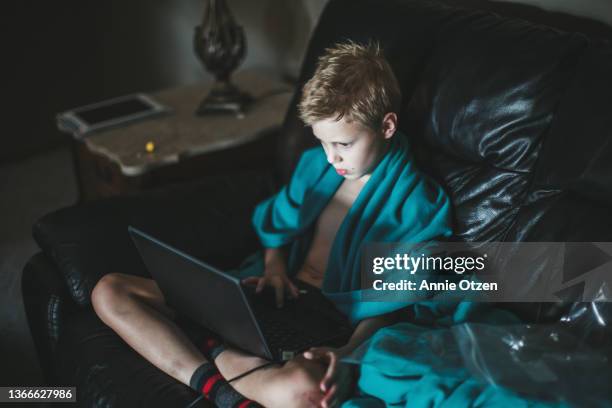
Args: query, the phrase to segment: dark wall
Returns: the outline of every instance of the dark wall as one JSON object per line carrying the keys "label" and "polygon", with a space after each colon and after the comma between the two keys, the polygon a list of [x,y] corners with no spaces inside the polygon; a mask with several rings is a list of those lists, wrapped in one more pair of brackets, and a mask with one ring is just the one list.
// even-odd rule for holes
{"label": "dark wall", "polygon": [[114,0],[101,2],[68,0],[50,2],[10,1],[4,8],[2,35],[3,85],[3,109],[2,148],[0,152],[0,162],[21,157],[67,140],[67,136],[55,130],[54,113],[103,98],[134,91],[156,89],[168,85],[158,61],[154,35],[155,27],[154,9],[143,0],[124,2]]}

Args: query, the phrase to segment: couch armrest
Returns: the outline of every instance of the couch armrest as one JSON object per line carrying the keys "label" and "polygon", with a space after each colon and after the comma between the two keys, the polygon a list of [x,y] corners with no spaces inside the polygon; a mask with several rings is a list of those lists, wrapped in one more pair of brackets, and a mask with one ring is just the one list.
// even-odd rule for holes
{"label": "couch armrest", "polygon": [[78,307],[72,300],[64,283],[62,275],[50,259],[44,254],[39,252],[30,258],[24,268],[22,276],[22,289],[25,311],[35,348],[37,352],[40,365],[47,383],[52,383],[56,375],[54,371],[53,356],[59,337],[61,322],[65,315]]}
{"label": "couch armrest", "polygon": [[257,248],[258,242],[250,222],[252,210],[257,203],[273,193],[276,188],[272,174],[267,171],[254,171],[229,176],[207,179],[194,183],[179,185],[136,195],[117,197],[82,204],[62,209],[46,215],[36,222],[33,228],[34,238],[42,250],[55,264],[66,281],[69,293],[79,305],[89,304],[91,291],[101,277],[110,272],[119,272],[145,276],[149,276],[127,232],[128,225],[132,225],[196,257],[204,259],[221,267],[237,266],[242,258]]}

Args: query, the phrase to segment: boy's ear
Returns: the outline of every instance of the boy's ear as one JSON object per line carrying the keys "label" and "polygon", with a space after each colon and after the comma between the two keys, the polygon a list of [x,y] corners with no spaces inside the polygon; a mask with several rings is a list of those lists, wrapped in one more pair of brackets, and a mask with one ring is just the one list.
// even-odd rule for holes
{"label": "boy's ear", "polygon": [[382,126],[382,132],[385,139],[390,139],[396,131],[397,127],[398,119],[396,113],[390,112],[384,116]]}

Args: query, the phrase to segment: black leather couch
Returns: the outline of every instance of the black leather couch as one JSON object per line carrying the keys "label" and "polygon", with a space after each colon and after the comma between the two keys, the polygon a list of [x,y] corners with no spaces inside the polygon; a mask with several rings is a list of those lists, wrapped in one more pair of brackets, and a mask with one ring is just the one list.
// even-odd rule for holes
{"label": "black leather couch", "polygon": [[[312,74],[316,58],[327,45],[348,38],[363,42],[372,37],[381,41],[401,84],[404,99],[399,126],[412,139],[420,166],[446,188],[453,201],[456,239],[471,241],[612,241],[612,52],[610,27],[592,21],[520,5],[476,0],[438,2],[422,0],[330,0],[312,37],[299,80],[301,85]],[[23,276],[23,292],[27,315],[47,383],[78,386],[78,407],[182,407],[197,395],[143,360],[96,317],[90,305],[90,292],[101,276],[112,271],[148,275],[127,235],[127,224],[135,225],[168,240],[187,251],[223,266],[233,266],[258,246],[249,222],[252,206],[286,182],[301,151],[316,141],[295,115],[299,86],[283,127],[277,135],[278,160],[265,171],[229,175],[142,194],[82,204],[49,213],[35,224],[32,232],[41,249],[26,265]],[[571,305],[524,304],[511,306],[525,321],[557,323]],[[594,328],[600,347],[610,347],[608,327],[595,327],[592,321],[575,319],[578,329]],[[574,305],[588,311],[590,304]]]}

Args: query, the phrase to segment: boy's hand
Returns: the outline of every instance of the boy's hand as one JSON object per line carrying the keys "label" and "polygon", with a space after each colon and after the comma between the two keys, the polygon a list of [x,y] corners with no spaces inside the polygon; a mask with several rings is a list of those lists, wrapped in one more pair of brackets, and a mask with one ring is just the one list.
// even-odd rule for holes
{"label": "boy's hand", "polygon": [[299,295],[299,290],[287,275],[284,263],[281,259],[275,259],[266,263],[264,277],[250,277],[243,280],[244,283],[249,284],[256,284],[256,293],[260,293],[266,285],[274,288],[277,307],[282,307],[284,303],[284,294],[287,290],[293,298],[297,298]]}
{"label": "boy's hand", "polygon": [[349,396],[351,392],[352,380],[351,370],[347,364],[340,363],[339,361],[342,356],[340,350],[328,347],[316,347],[308,350],[302,355],[309,360],[318,360],[323,364],[327,365],[327,370],[320,383],[320,389],[325,394],[321,402],[321,407],[326,408],[338,406],[341,402]]}

